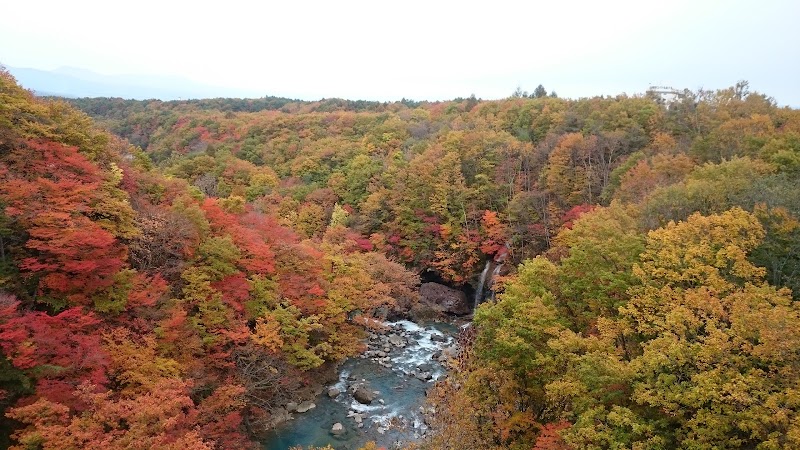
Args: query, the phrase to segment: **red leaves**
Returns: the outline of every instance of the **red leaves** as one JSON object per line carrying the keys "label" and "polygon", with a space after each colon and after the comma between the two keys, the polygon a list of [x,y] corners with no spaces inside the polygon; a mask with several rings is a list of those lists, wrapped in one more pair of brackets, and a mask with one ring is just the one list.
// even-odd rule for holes
{"label": "red leaves", "polygon": [[481,221],[484,237],[480,247],[481,252],[487,255],[494,255],[504,249],[507,238],[507,231],[505,226],[497,216],[497,212],[486,210],[483,215]]}
{"label": "red leaves", "polygon": [[571,423],[564,421],[554,423],[549,423],[544,425],[534,445],[533,450],[568,450],[572,448],[560,437],[560,432],[571,427]]}
{"label": "red leaves", "polygon": [[275,256],[269,243],[272,239],[271,233],[279,227],[266,218],[253,213],[249,213],[242,216],[236,216],[225,211],[220,207],[216,199],[209,198],[204,201],[202,207],[213,229],[229,234],[238,248],[244,253],[240,263],[248,272],[255,274],[270,274],[275,272]]}
{"label": "red leaves", "polygon": [[98,393],[96,387],[88,383],[75,390],[74,399],[88,405],[83,415],[71,416],[67,408],[57,402],[42,400],[27,406],[15,408],[8,415],[14,419],[28,425],[28,428],[18,431],[15,437],[21,442],[44,442],[44,448],[151,448],[209,450],[213,447],[199,436],[194,428],[198,413],[189,395],[189,386],[184,382],[176,380],[164,380],[148,393],[131,398],[117,397],[111,392]]}
{"label": "red leaves", "polygon": [[7,159],[8,164],[0,181],[0,193],[7,203],[6,214],[19,220],[30,236],[24,247],[29,250],[29,256],[22,259],[20,266],[29,276],[38,275],[40,294],[66,299],[73,304],[87,304],[93,294],[112,285],[115,275],[122,267],[127,251],[111,234],[89,218],[94,212],[92,205],[99,200],[99,189],[102,179],[99,169],[74,148],[55,143],[31,141],[24,148],[14,152]]}
{"label": "red leaves", "polygon": [[366,251],[368,252],[373,250],[373,244],[369,239],[363,238],[359,238],[355,241],[361,250]]}
{"label": "red leaves", "polygon": [[248,230],[234,237],[235,243],[245,252],[241,264],[248,272],[258,274],[267,274],[274,273],[275,269],[274,264],[274,254],[269,245],[265,242],[263,238],[256,233]]}
{"label": "red leaves", "polygon": [[565,229],[571,229],[574,221],[578,219],[582,215],[593,210],[595,207],[594,205],[586,204],[582,204],[573,207],[562,215],[561,220]]}
{"label": "red leaves", "polygon": [[250,292],[250,286],[244,274],[238,273],[227,277],[220,281],[212,284],[213,288],[219,291],[223,294],[223,300],[241,314],[244,310],[244,302],[249,298]]}
{"label": "red leaves", "polygon": [[156,302],[168,292],[169,287],[166,281],[162,278],[160,274],[156,274],[151,277],[136,273],[134,276],[132,287],[129,292],[127,305],[130,307],[150,307],[155,306]]}
{"label": "red leaves", "polygon": [[218,388],[198,406],[198,419],[203,436],[213,439],[222,448],[245,448],[248,440],[238,431],[242,421],[240,410],[245,406],[245,387],[231,382],[223,385]]}
{"label": "red leaves", "polygon": [[[36,394],[60,401],[68,401],[70,392],[83,380],[90,380],[94,383],[101,385],[106,383],[105,370],[108,364],[107,356],[101,345],[99,330],[100,322],[94,315],[85,313],[79,308],[71,308],[55,316],[50,316],[41,312],[29,312],[23,315],[10,318],[0,326],[0,346],[15,367],[27,371],[38,380]],[[4,308],[3,313],[7,313],[9,308]]]}
{"label": "red leaves", "polygon": [[325,291],[317,284],[313,285],[308,291],[309,294],[313,296],[323,296],[325,295]]}

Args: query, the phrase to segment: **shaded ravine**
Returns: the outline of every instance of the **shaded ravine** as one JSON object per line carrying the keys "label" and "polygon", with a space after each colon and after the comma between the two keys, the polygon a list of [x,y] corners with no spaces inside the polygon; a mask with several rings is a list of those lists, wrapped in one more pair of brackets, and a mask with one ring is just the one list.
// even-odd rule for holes
{"label": "shaded ravine", "polygon": [[[423,408],[426,392],[446,372],[438,354],[454,352],[456,326],[442,323],[418,324],[408,321],[387,323],[389,329],[383,334],[372,333],[369,340],[370,349],[360,357],[349,359],[341,366],[338,381],[333,385],[327,386],[324,393],[314,400],[316,407],[304,413],[293,413],[294,418],[270,433],[262,442],[264,450],[285,450],[294,446],[320,446],[331,445],[337,449],[356,449],[371,440],[386,448],[394,448],[398,442],[408,442],[419,440],[426,430],[423,418]],[[362,404],[353,397],[353,388],[363,383],[369,390],[378,392],[377,398],[369,404]],[[337,423],[342,424],[344,433],[338,436],[331,434],[331,427]],[[328,387],[342,392],[333,398],[328,397]]]}

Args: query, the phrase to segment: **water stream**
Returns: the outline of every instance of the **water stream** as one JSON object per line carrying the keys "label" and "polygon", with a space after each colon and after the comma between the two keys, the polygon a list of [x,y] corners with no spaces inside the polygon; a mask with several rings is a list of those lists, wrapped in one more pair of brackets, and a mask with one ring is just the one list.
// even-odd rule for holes
{"label": "water stream", "polygon": [[[426,429],[421,408],[424,403],[426,390],[430,388],[435,380],[445,375],[445,368],[435,357],[437,352],[452,350],[457,329],[454,325],[440,323],[418,324],[408,321],[388,323],[389,329],[384,335],[375,334],[370,337],[370,350],[360,357],[349,359],[341,366],[338,381],[335,385],[327,386],[324,393],[315,400],[316,408],[302,414],[294,413],[294,418],[269,434],[263,442],[263,450],[285,450],[294,446],[321,446],[330,445],[338,450],[357,449],[369,440],[390,449],[396,447],[398,443],[420,440]],[[380,392],[378,398],[368,405],[357,402],[349,389],[357,383],[366,383],[371,390]],[[331,428],[336,422],[344,426],[344,434],[337,436],[332,435]],[[343,392],[334,398],[329,398],[326,391],[332,386]],[[364,415],[361,426],[357,423],[354,414]],[[391,336],[395,343],[404,342],[402,346],[387,343]],[[383,351],[390,346],[390,352]]]}
{"label": "water stream", "polygon": [[487,260],[485,267],[482,272],[480,276],[478,285],[475,294],[473,305],[473,310],[477,307],[484,298],[484,291],[486,280],[487,275],[489,272],[490,267],[491,269],[492,260]]}
{"label": "water stream", "polygon": [[505,263],[500,261],[494,269],[492,273],[490,286],[491,292],[491,300],[494,301],[495,299],[495,293],[494,284],[500,274],[503,267]]}

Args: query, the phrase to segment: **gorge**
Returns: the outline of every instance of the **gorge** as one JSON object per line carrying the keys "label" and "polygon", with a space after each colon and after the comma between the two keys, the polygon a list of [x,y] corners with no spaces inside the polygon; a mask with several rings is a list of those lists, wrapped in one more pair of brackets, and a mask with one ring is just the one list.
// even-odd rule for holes
{"label": "gorge", "polygon": [[500,100],[366,102],[334,99],[309,102],[278,98],[153,101],[37,98],[0,68],[0,444],[14,449],[155,448],[170,450],[277,449],[300,445],[357,449],[370,440],[391,448],[399,441],[425,449],[525,449],[570,450],[603,448],[800,449],[800,150],[800,113],[738,83],[726,89],[687,91],[668,101],[654,93],[572,99],[520,92]]}
{"label": "gorge", "polygon": [[[293,419],[279,426],[267,436],[263,446],[264,450],[283,450],[293,446],[318,446],[331,445],[337,449],[356,449],[370,441],[387,448],[397,448],[398,444],[413,442],[422,438],[427,430],[425,394],[433,382],[445,375],[447,361],[457,354],[454,337],[458,329],[455,325],[443,323],[416,324],[410,321],[386,322],[382,331],[369,333],[369,350],[362,355],[345,361],[340,367],[337,381],[325,389],[314,401],[316,407],[303,413],[293,412]],[[342,429],[335,432],[331,429],[337,423],[342,424]],[[359,395],[358,390],[365,390],[374,395]]]}

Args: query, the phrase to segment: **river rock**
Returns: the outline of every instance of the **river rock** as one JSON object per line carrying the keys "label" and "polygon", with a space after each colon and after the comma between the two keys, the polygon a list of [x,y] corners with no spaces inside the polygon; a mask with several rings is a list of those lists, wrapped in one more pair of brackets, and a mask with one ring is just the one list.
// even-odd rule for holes
{"label": "river rock", "polygon": [[433,333],[435,334],[431,334],[430,339],[433,342],[440,342],[442,343],[447,342],[448,338],[446,336],[439,334]]}
{"label": "river rock", "polygon": [[401,337],[395,334],[391,334],[388,338],[389,343],[396,347],[404,347],[406,344],[405,340]]}
{"label": "river rock", "polygon": [[298,403],[296,402],[288,402],[285,407],[285,408],[288,412],[292,412],[296,411],[298,407]]}
{"label": "river rock", "polygon": [[422,304],[438,312],[447,314],[458,315],[466,315],[472,312],[472,306],[468,301],[464,292],[438,283],[429,282],[421,284],[420,291],[420,299]]}
{"label": "river rock", "polygon": [[342,424],[337,422],[337,423],[333,424],[333,425],[330,432],[332,435],[341,435],[345,432],[344,428]]}
{"label": "river rock", "polygon": [[270,426],[274,427],[292,419],[291,414],[284,408],[278,408],[272,412],[269,422]]}
{"label": "river rock", "polygon": [[354,399],[360,403],[367,405],[371,404],[377,397],[374,391],[371,391],[368,386],[362,384],[357,386],[353,394]]}
{"label": "river rock", "polygon": [[300,413],[304,413],[316,407],[316,406],[313,402],[309,401],[304,401],[298,405],[296,409],[296,412]]}
{"label": "river rock", "polygon": [[341,394],[341,392],[339,388],[335,387],[332,387],[328,389],[327,395],[331,398],[335,398]]}
{"label": "river rock", "polygon": [[415,373],[415,377],[420,380],[423,381],[427,381],[432,379],[432,374],[429,372],[423,372],[419,371]]}

